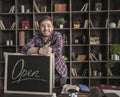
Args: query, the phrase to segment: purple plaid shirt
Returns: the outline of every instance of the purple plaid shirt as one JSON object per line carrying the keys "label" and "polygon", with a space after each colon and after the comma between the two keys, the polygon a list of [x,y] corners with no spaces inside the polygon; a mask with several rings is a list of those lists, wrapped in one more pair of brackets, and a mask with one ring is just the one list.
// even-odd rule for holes
{"label": "purple plaid shirt", "polygon": [[25,54],[27,54],[28,49],[32,47],[43,47],[46,43],[50,42],[51,43],[50,46],[52,49],[52,53],[56,54],[55,55],[55,67],[58,72],[62,77],[66,77],[67,75],[67,67],[65,62],[62,58],[63,43],[62,36],[60,32],[54,32],[54,34],[53,32],[49,38],[48,38],[47,42],[44,42],[42,38],[41,38],[39,34],[36,34],[29,43],[28,43],[23,47],[21,52]]}

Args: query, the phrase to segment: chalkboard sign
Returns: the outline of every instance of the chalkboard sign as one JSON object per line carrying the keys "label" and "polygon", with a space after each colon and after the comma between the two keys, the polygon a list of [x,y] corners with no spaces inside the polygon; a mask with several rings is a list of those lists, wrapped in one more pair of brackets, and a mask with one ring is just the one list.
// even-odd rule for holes
{"label": "chalkboard sign", "polygon": [[6,53],[5,56],[5,79],[4,84],[5,82],[4,88],[4,92],[7,93],[12,93],[29,94],[42,94],[47,95],[52,93],[53,75],[53,72],[51,71],[54,71],[52,67],[53,59],[51,54],[51,56],[47,56],[31,55],[26,55],[14,53]]}

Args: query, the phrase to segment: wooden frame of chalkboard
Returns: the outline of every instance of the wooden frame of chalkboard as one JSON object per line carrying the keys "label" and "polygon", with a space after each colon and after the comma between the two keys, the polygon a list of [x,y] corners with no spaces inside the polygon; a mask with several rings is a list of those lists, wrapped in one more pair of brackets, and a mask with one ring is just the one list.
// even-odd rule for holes
{"label": "wooden frame of chalkboard", "polygon": [[53,82],[54,68],[53,69],[54,61],[54,56],[52,54],[49,56],[31,55],[27,55],[16,53],[6,53],[5,56],[5,72],[4,89],[4,93],[8,93],[23,94],[32,94],[43,95],[47,95],[52,94],[53,83],[54,81]]}

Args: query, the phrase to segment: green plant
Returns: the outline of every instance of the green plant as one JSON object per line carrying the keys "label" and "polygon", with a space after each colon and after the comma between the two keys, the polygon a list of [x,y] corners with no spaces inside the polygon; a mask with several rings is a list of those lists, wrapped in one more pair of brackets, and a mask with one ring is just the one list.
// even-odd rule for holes
{"label": "green plant", "polygon": [[[120,44],[114,44],[110,46],[110,51],[111,55],[116,55],[114,54],[120,55]],[[115,60],[109,59],[106,64],[105,63],[106,68],[110,68],[114,66],[115,64]]]}
{"label": "green plant", "polygon": [[78,21],[74,21],[74,24],[80,24],[80,23],[79,19]]}
{"label": "green plant", "polygon": [[115,60],[113,60],[109,59],[105,65],[106,68],[110,68],[114,66],[115,64]]}
{"label": "green plant", "polygon": [[56,26],[58,26],[62,24],[65,24],[66,21],[65,20],[63,17],[56,17],[54,20]]}
{"label": "green plant", "polygon": [[120,55],[120,44],[113,44],[112,46],[111,44],[110,50],[111,54],[115,54]]}

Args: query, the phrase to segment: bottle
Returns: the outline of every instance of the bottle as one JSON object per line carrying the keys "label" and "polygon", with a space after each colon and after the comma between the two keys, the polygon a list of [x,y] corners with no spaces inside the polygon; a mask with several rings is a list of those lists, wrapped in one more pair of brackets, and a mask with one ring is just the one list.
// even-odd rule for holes
{"label": "bottle", "polygon": [[74,92],[73,94],[72,92],[71,97],[77,97],[77,96]]}
{"label": "bottle", "polygon": [[85,44],[86,38],[84,34],[82,38],[83,38],[83,44]]}
{"label": "bottle", "polygon": [[72,52],[72,60],[76,60],[75,54],[76,53]]}
{"label": "bottle", "polygon": [[81,44],[85,44],[86,40],[86,38],[84,34],[82,34],[79,39],[79,43]]}
{"label": "bottle", "polygon": [[52,93],[52,97],[57,97],[56,94],[57,93]]}
{"label": "bottle", "polygon": [[102,54],[100,53],[98,53],[99,60],[102,60]]}

